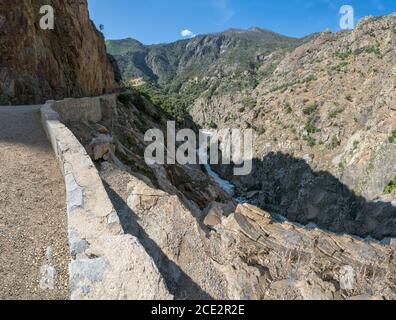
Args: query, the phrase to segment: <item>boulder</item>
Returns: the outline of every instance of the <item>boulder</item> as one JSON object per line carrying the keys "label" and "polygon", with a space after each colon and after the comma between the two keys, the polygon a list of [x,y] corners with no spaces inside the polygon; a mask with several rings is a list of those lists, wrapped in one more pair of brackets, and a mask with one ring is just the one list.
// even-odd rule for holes
{"label": "boulder", "polygon": [[93,150],[93,157],[95,161],[99,160],[103,158],[107,158],[108,161],[108,157],[104,157],[109,153],[110,150],[114,152],[115,150],[115,146],[109,143],[103,143],[105,144],[96,145]]}
{"label": "boulder", "polygon": [[[96,137],[92,139],[91,145],[93,152],[92,151],[93,157],[95,161],[102,159],[105,155],[109,153],[110,151],[115,152],[115,146],[113,143],[113,138],[109,135],[108,135],[101,134]],[[108,159],[108,157],[105,158]]]}
{"label": "boulder", "polygon": [[204,222],[205,225],[211,227],[222,224],[222,217],[230,214],[235,211],[235,205],[233,202],[229,202],[225,204],[220,203],[216,202],[212,202],[203,212]]}

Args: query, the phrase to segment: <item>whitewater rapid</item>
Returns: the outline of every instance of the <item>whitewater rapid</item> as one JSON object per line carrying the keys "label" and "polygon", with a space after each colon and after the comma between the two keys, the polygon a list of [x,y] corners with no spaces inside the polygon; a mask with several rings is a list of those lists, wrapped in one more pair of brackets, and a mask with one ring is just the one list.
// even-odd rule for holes
{"label": "whitewater rapid", "polygon": [[[199,157],[201,161],[201,163],[204,163],[205,170],[206,170],[209,176],[213,178],[216,183],[226,192],[231,196],[233,197],[235,194],[235,186],[231,183],[228,181],[221,178],[211,167],[209,163],[209,159],[208,152],[207,148],[204,148],[200,147],[199,152]],[[213,136],[213,135],[210,131],[202,130],[201,129],[201,134],[203,135],[205,139],[210,140]]]}

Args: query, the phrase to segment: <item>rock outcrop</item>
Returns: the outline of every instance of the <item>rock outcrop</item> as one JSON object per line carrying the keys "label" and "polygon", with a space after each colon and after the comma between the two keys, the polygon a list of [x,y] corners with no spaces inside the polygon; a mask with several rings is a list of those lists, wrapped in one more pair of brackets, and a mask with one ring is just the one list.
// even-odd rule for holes
{"label": "rock outcrop", "polygon": [[[149,94],[167,110],[169,100],[187,108],[196,123],[205,128],[228,128],[253,129],[255,133],[254,154],[255,158],[253,174],[245,177],[235,177],[225,165],[215,168],[224,179],[231,180],[236,185],[237,194],[251,203],[275,214],[285,215],[288,219],[304,224],[314,223],[327,230],[352,234],[364,237],[370,236],[380,240],[396,236],[396,93],[395,89],[396,69],[396,14],[382,17],[367,17],[361,20],[354,30],[334,33],[327,31],[294,41],[285,38],[280,42],[259,30],[240,31],[233,30],[220,34],[200,37],[158,48],[148,48],[132,40],[109,43],[109,50],[118,54],[121,70],[126,77],[131,70],[134,76],[145,76],[132,68],[139,67],[140,58],[151,63],[145,70],[155,70],[154,74],[161,79],[168,69],[157,64],[166,59],[147,59],[154,52],[165,54],[168,47],[177,48],[188,43],[185,51],[173,51],[171,62],[180,67],[169,74],[180,97],[174,101],[172,90],[166,90],[165,98],[158,99],[157,92],[152,93],[137,80],[140,90]],[[195,71],[179,83],[184,71],[195,65],[195,60],[208,67],[203,74]],[[239,45],[241,37],[249,40],[249,49],[243,51]],[[231,52],[241,62],[236,70],[233,59],[224,60]],[[239,59],[240,52],[244,52],[244,59]]]}
{"label": "rock outcrop", "polygon": [[277,299],[308,300],[317,299],[321,300],[348,299],[365,296],[374,299],[396,299],[395,248],[374,241],[364,242],[356,238],[328,233],[314,227],[307,228],[288,222],[277,221],[268,213],[250,205],[240,205],[232,215],[223,219],[223,223],[209,236],[213,257],[219,264],[229,284],[229,297],[236,299]]}
{"label": "rock outcrop", "polygon": [[129,233],[137,236],[156,263],[176,299],[252,299],[257,300],[268,299],[333,300],[365,296],[371,299],[396,299],[395,248],[375,242],[364,242],[356,238],[328,233],[316,228],[309,229],[287,222],[276,221],[270,214],[250,205],[240,205],[229,214],[224,209],[219,218],[220,222],[208,229],[201,224],[204,215],[200,217],[186,207],[183,200],[165,191],[151,187],[141,180],[105,161],[100,168],[110,196],[115,204],[125,227]]}
{"label": "rock outcrop", "polygon": [[[354,31],[334,35],[328,32],[315,36],[287,56],[290,38],[280,52],[273,48],[263,54],[253,50],[257,63],[261,64],[262,84],[250,83],[250,72],[255,73],[257,65],[240,75],[217,58],[232,46],[221,36],[191,39],[199,46],[198,58],[219,41],[223,43],[210,59],[215,66],[204,90],[208,95],[196,101],[191,112],[199,123],[255,129],[258,134],[253,175],[233,180],[241,194],[265,210],[246,204],[238,204],[209,177],[200,166],[168,165],[148,165],[144,160],[144,132],[156,128],[164,131],[169,117],[145,97],[135,93],[119,95],[117,101],[111,97],[62,102],[75,105],[56,114],[49,106],[63,103],[50,102],[43,110],[43,121],[62,167],[67,187],[70,244],[71,248],[70,283],[73,298],[140,299],[396,299],[395,240],[386,238],[395,236],[395,206],[391,203],[375,199],[396,170],[395,163],[396,117],[394,110],[395,14],[388,17],[364,19]],[[86,0],[52,1],[55,12],[55,30],[41,30],[38,24],[41,1],[33,0],[16,4],[9,0],[1,0],[0,31],[1,40],[0,83],[2,101],[14,103],[40,102],[48,98],[97,95],[117,88],[111,59],[106,56],[103,39],[89,20]],[[233,95],[228,95],[232,87],[222,91],[219,82],[224,74],[235,78],[233,84],[241,88],[240,78],[250,84]],[[248,36],[269,35],[277,40],[279,36],[253,28]],[[228,34],[241,36],[241,30],[229,30]],[[352,235],[370,236],[382,240],[364,239]],[[227,177],[227,168],[221,167],[217,170]],[[199,85],[201,78],[188,84]],[[213,97],[214,92],[228,94]],[[59,116],[69,128],[58,122]]]}
{"label": "rock outcrop", "polygon": [[[251,191],[257,194],[248,201],[272,213],[279,213],[294,221],[305,224],[314,223],[328,230],[363,236],[370,236],[380,239],[396,236],[396,207],[391,203],[395,198],[395,190],[388,190],[393,196],[384,196],[385,187],[394,179],[396,172],[396,114],[394,108],[396,101],[395,89],[396,43],[396,14],[382,17],[369,17],[362,20],[354,30],[335,33],[327,32],[316,35],[281,60],[272,74],[262,81],[256,89],[249,92],[237,91],[230,95],[218,95],[209,100],[196,102],[191,112],[195,120],[204,127],[213,121],[219,128],[236,127],[244,130],[250,128],[255,131],[255,160],[253,173],[246,177],[232,177],[225,167],[217,168],[224,178],[232,179],[240,193],[246,197]],[[255,103],[247,104],[250,98]]]}
{"label": "rock outcrop", "polygon": [[[393,240],[381,242],[328,232],[312,224],[306,227],[286,221],[280,217],[248,204],[238,205],[218,188],[214,182],[197,167],[174,166],[172,170],[164,166],[147,166],[144,162],[142,151],[144,147],[143,134],[147,125],[160,127],[166,116],[143,97],[131,94],[118,97],[126,104],[119,102],[110,116],[97,123],[72,123],[71,127],[92,157],[96,156],[91,146],[105,131],[111,136],[116,151],[109,150],[96,164],[125,233],[129,234],[139,239],[146,251],[150,255],[164,280],[170,293],[177,299],[319,299],[323,300],[346,299],[396,299],[395,249]],[[252,192],[253,197],[261,192]]]}
{"label": "rock outcrop", "polygon": [[54,0],[49,2],[54,9],[55,25],[53,30],[41,30],[40,23],[41,16],[40,11],[41,6],[47,5],[49,1],[33,0],[26,1],[0,0],[0,7],[0,104],[26,104],[43,103],[45,100],[98,95],[115,90],[117,86],[111,60],[107,55],[102,34],[97,31],[94,25],[90,20],[86,0],[74,0],[68,1]]}

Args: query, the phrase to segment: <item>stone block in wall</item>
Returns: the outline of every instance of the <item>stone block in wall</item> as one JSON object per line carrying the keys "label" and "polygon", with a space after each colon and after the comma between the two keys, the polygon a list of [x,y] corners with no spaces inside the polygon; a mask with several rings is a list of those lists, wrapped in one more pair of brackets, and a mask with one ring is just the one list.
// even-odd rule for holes
{"label": "stone block in wall", "polygon": [[79,122],[96,123],[102,120],[103,116],[111,115],[112,108],[116,106],[116,95],[111,94],[97,97],[77,98],[79,99],[71,98],[53,102],[53,109],[59,113],[61,121],[65,123]]}

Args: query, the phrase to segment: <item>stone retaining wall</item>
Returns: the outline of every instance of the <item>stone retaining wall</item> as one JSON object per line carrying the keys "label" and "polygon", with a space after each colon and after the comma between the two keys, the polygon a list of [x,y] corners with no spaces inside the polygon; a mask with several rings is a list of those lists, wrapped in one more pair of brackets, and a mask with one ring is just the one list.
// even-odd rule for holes
{"label": "stone retaining wall", "polygon": [[58,101],[49,101],[46,103],[51,103],[53,108],[59,115],[62,122],[66,124],[70,122],[99,122],[106,113],[111,107],[116,105],[116,101],[117,97],[115,94],[110,94],[97,97],[87,98],[77,98],[79,99],[69,98],[64,100]]}
{"label": "stone retaining wall", "polygon": [[100,121],[102,116],[102,108],[116,102],[114,95],[93,98],[71,99],[60,101],[49,101],[41,109],[42,123],[56,155],[63,173],[66,186],[67,198],[68,229],[71,258],[69,273],[71,293],[71,299],[75,300],[86,299],[172,299],[162,277],[152,259],[147,253],[137,238],[124,234],[118,216],[106,192],[95,166],[83,147],[72,133],[62,122],[75,121]]}

